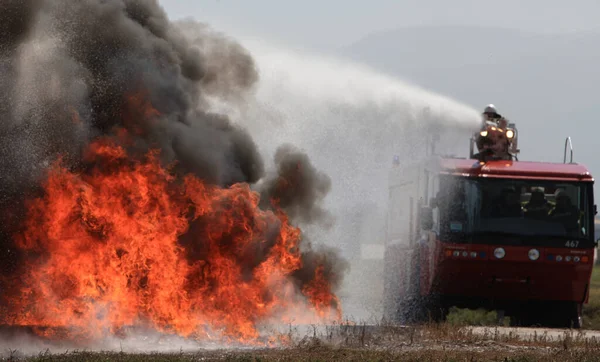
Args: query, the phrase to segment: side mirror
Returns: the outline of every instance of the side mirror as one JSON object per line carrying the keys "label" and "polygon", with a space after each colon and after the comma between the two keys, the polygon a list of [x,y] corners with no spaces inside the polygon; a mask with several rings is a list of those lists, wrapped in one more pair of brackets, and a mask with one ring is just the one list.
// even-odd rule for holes
{"label": "side mirror", "polygon": [[420,211],[420,226],[422,230],[428,231],[432,230],[434,222],[433,221],[433,211],[431,207],[422,207]]}
{"label": "side mirror", "polygon": [[595,203],[593,206],[594,215],[597,215],[598,211],[597,210],[597,206]]}

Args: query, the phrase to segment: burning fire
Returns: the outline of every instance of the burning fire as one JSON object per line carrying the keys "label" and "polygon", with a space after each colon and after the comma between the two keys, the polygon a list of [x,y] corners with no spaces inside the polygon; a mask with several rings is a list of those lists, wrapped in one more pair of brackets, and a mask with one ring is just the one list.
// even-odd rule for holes
{"label": "burning fire", "polygon": [[[269,211],[258,208],[260,196],[244,183],[225,188],[210,185],[191,175],[180,175],[170,167],[162,167],[157,149],[138,157],[116,139],[104,138],[91,143],[84,161],[91,166],[80,174],[68,169],[58,160],[49,170],[43,196],[29,201],[24,231],[17,236],[16,245],[28,255],[25,274],[21,276],[19,294],[11,298],[10,314],[0,317],[0,323],[64,329],[70,338],[96,339],[115,334],[130,326],[148,327],[162,332],[200,339],[220,337],[246,342],[258,341],[260,323],[288,319],[294,310],[309,310],[320,318],[340,318],[339,303],[323,275],[323,266],[316,267],[312,282],[300,285],[290,276],[303,266],[300,250],[301,231],[291,224],[282,210]],[[156,117],[152,107],[136,97],[134,104],[151,111],[138,112],[143,117]],[[128,133],[120,130],[120,137]]]}

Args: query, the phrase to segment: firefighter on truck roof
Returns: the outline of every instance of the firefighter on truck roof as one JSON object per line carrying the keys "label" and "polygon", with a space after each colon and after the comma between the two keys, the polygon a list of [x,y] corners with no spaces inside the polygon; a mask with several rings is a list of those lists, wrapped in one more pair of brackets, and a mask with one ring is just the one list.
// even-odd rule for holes
{"label": "firefighter on truck roof", "polygon": [[488,104],[485,108],[482,114],[483,118],[484,121],[488,121],[493,122],[499,124],[500,119],[504,119],[498,112],[496,108],[493,104]]}
{"label": "firefighter on truck roof", "polygon": [[[485,131],[485,135],[478,133],[476,137],[476,145],[478,149],[478,153],[477,158],[481,158],[485,156],[495,155],[502,159],[509,159],[513,158],[508,153],[509,141],[506,137],[506,130],[509,122],[499,113],[493,104],[489,104],[485,108],[482,114],[482,126],[481,131]],[[488,133],[487,128],[490,124],[490,123],[502,132],[496,132]]]}

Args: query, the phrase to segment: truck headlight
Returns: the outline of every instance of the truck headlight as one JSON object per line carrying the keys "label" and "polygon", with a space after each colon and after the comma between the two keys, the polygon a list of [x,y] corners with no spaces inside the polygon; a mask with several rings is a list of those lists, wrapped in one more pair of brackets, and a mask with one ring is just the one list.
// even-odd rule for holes
{"label": "truck headlight", "polygon": [[531,249],[528,254],[530,260],[534,261],[538,259],[540,256],[540,254],[538,250],[536,249]]}
{"label": "truck headlight", "polygon": [[505,250],[502,248],[496,248],[494,251],[494,256],[499,259],[502,259],[505,255]]}

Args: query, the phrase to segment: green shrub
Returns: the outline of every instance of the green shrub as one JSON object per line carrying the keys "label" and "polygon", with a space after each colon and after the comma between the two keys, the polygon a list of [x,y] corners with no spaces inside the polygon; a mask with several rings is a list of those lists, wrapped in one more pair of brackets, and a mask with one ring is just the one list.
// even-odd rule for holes
{"label": "green shrub", "polygon": [[474,310],[468,309],[461,309],[454,307],[452,307],[449,312],[447,319],[447,322],[452,325],[461,326],[471,325],[484,326],[491,326],[498,325],[498,319],[496,311],[487,311],[483,309]]}

